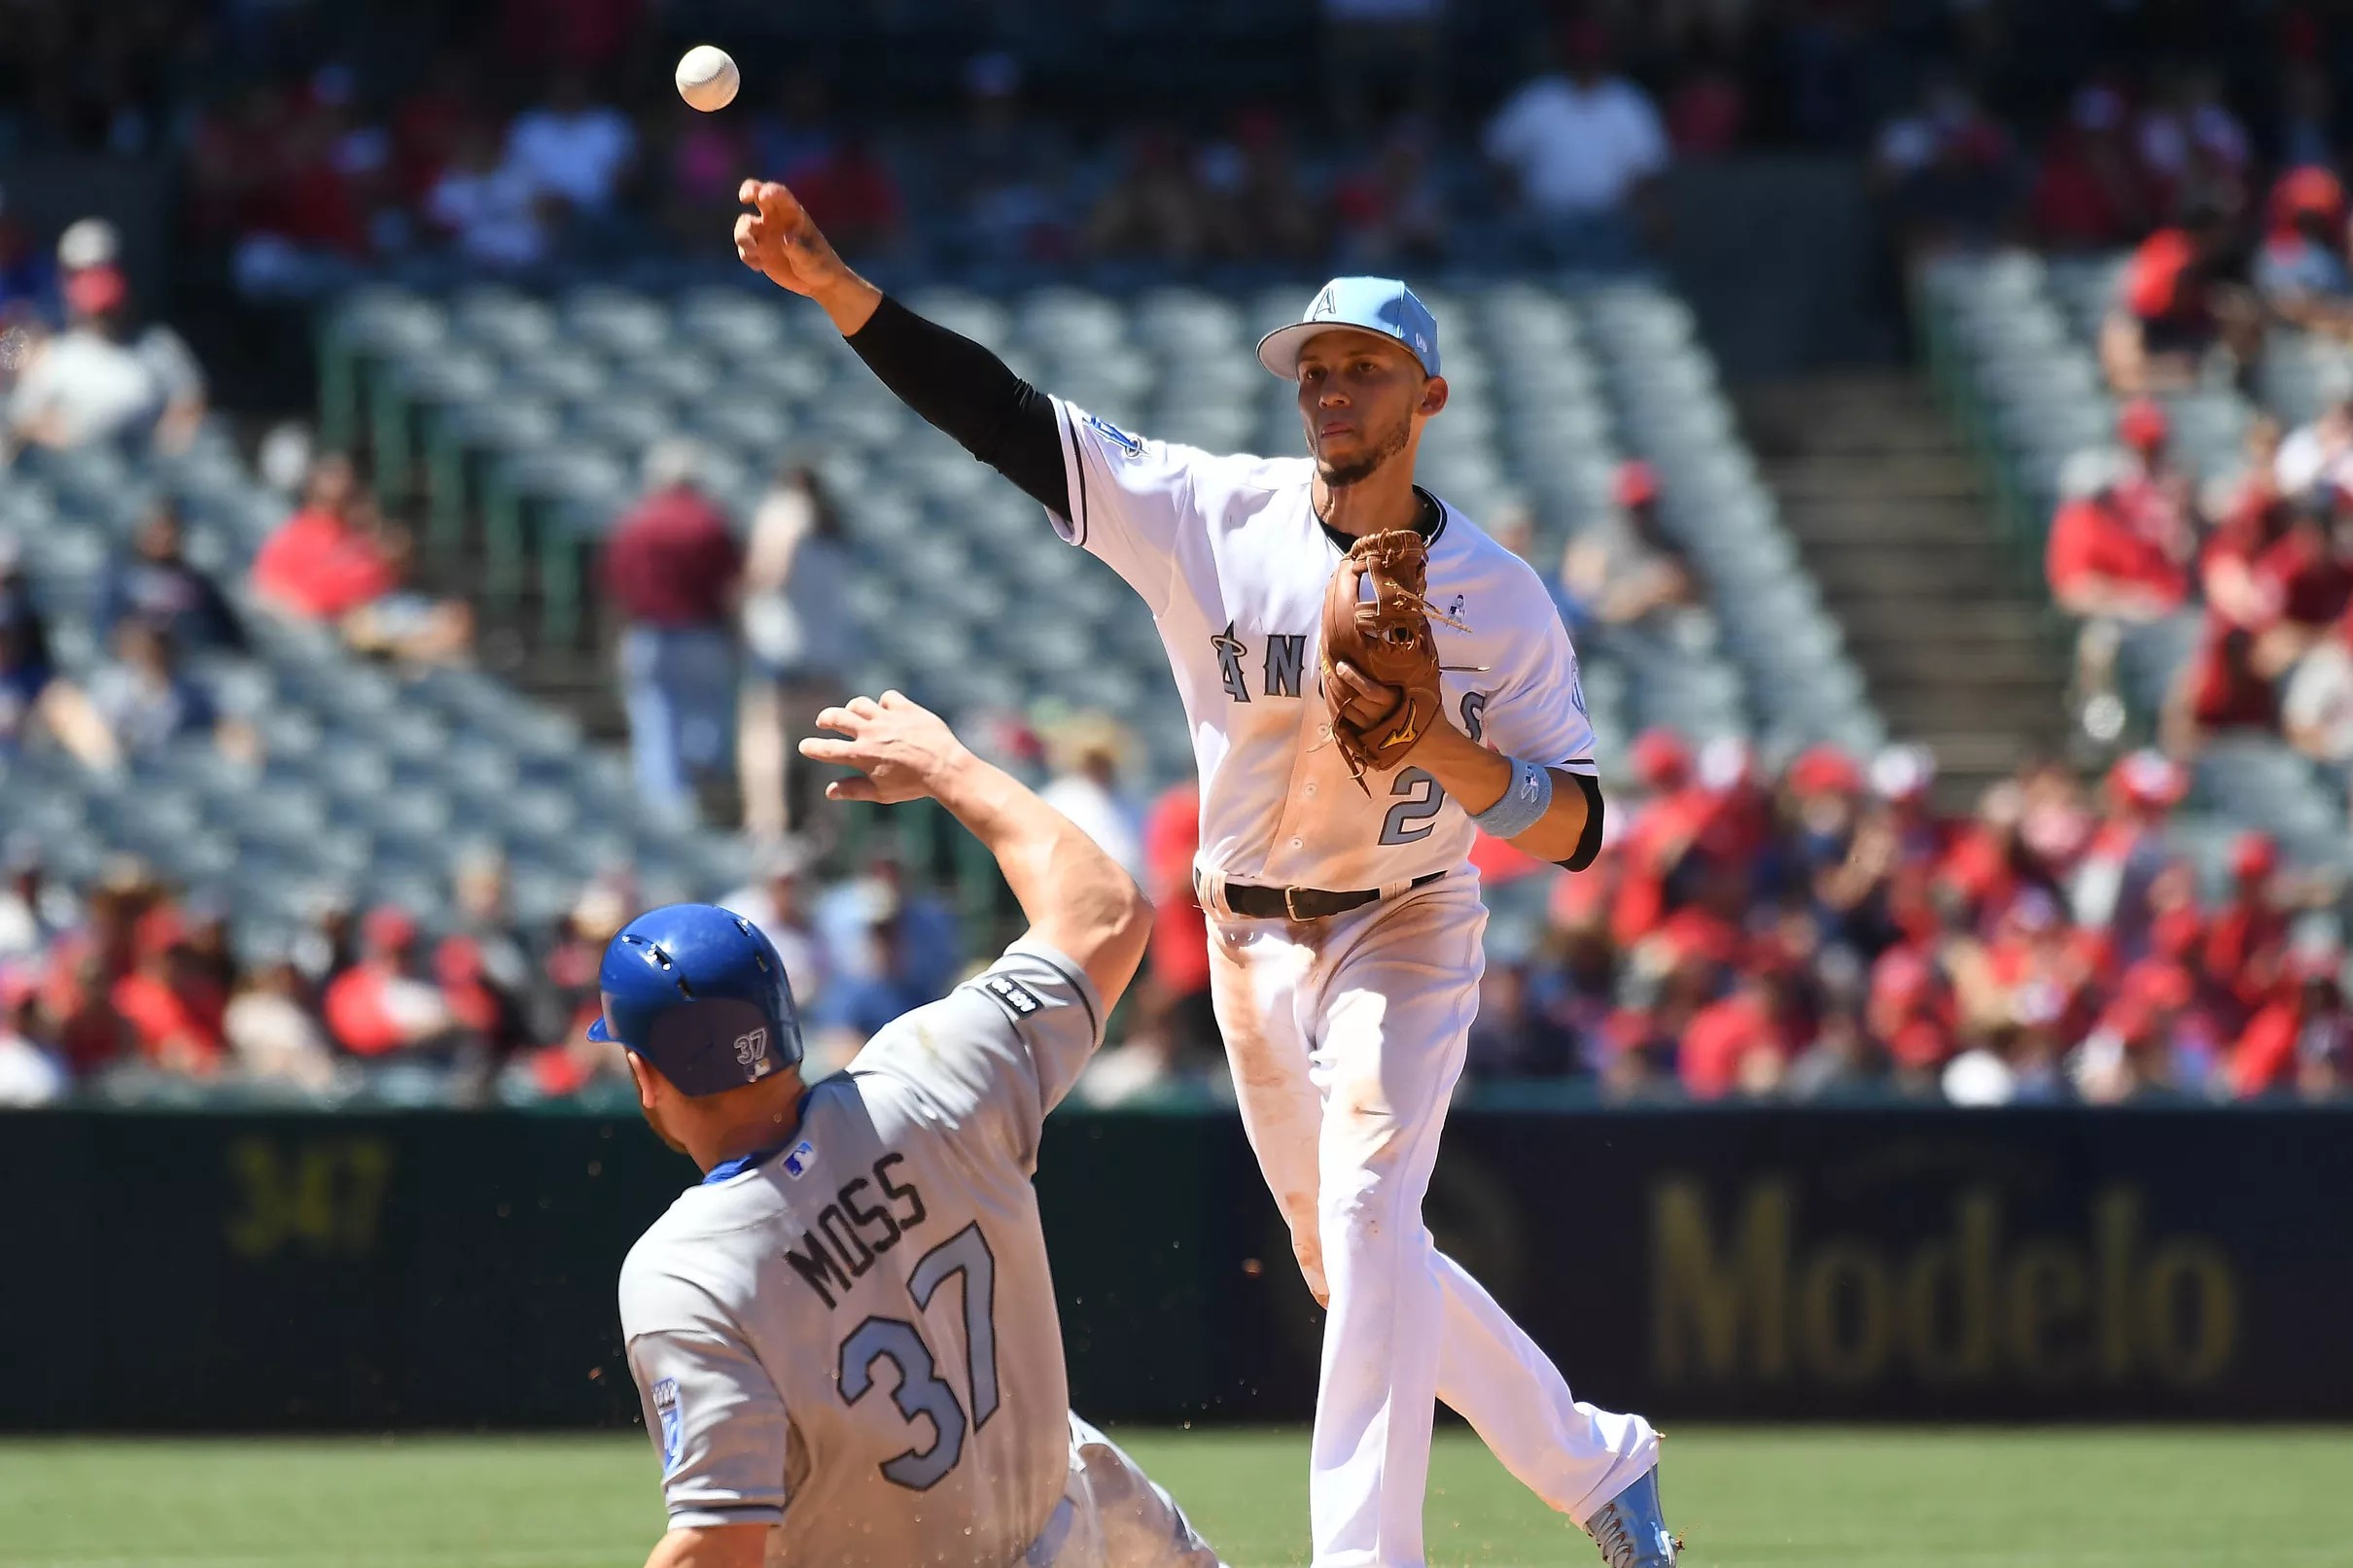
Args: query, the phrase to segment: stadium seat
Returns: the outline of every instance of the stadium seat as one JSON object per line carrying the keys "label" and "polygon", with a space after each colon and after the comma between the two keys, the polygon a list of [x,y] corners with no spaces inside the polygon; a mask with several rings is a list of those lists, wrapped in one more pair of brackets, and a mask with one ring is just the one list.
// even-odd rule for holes
{"label": "stadium seat", "polygon": [[[820,316],[754,291],[699,285],[650,297],[641,280],[628,290],[579,288],[547,302],[503,289],[474,289],[411,310],[381,291],[357,303],[349,338],[389,356],[434,342],[436,331],[498,360],[501,399],[562,403],[568,436],[551,439],[540,415],[460,414],[445,443],[465,456],[449,489],[483,518],[485,591],[495,607],[518,599],[536,562],[544,641],[578,645],[587,546],[635,488],[629,466],[647,443],[672,428],[692,432],[724,457],[723,500],[743,513],[773,464],[806,457],[845,506],[853,546],[865,566],[852,592],[874,677],[971,705],[1166,703],[1165,653],[1122,584],[1053,539],[1034,506],[882,393]],[[1687,306],[1647,283],[1565,289],[1527,282],[1430,289],[1449,326],[1448,369],[1456,398],[1423,448],[1427,479],[1477,518],[1525,498],[1537,511],[1535,557],[1549,569],[1563,540],[1606,514],[1617,459],[1640,453],[1663,467],[1669,517],[1741,626],[1704,632],[1636,692],[1615,682],[1606,646],[1590,645],[1588,689],[1617,730],[1629,714],[1673,714],[1727,733],[1795,726],[1809,736],[1869,728],[1868,707],[1738,436]],[[1050,390],[1145,434],[1220,450],[1298,451],[1298,418],[1290,390],[1264,375],[1247,352],[1259,323],[1294,317],[1314,284],[1226,290],[1139,281],[1128,294],[1067,286],[907,290],[909,305],[994,347]],[[2051,346],[2055,312],[2005,338],[2019,354]],[[1155,770],[1185,765],[1182,733],[1146,744]],[[1053,625],[1039,628],[1022,610],[1042,602],[1059,607]],[[1770,694],[1787,682],[1809,690],[1804,702]]]}
{"label": "stadium seat", "polygon": [[755,360],[774,355],[789,336],[784,303],[733,289],[696,289],[687,291],[677,299],[673,320],[681,338],[729,359]]}
{"label": "stadium seat", "polygon": [[561,323],[549,304],[505,285],[476,283],[461,290],[450,303],[450,334],[460,340],[477,343],[510,360],[526,359],[557,344],[562,336]]}

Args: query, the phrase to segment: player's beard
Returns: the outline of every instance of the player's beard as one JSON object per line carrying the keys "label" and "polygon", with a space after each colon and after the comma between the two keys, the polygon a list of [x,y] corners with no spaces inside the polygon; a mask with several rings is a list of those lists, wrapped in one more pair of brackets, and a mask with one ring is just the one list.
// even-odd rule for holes
{"label": "player's beard", "polygon": [[1389,460],[1404,451],[1411,439],[1412,422],[1410,416],[1399,420],[1394,427],[1378,437],[1369,453],[1345,464],[1334,463],[1318,455],[1317,460],[1319,476],[1329,488],[1340,489],[1354,485],[1369,477]]}

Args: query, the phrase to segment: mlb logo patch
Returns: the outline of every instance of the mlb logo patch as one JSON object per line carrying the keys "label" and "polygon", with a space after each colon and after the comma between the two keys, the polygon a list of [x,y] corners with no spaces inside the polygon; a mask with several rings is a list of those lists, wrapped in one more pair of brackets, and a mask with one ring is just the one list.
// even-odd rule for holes
{"label": "mlb logo patch", "polygon": [[1141,438],[1129,434],[1097,415],[1088,414],[1085,422],[1106,439],[1122,450],[1129,458],[1140,457],[1142,444]]}
{"label": "mlb logo patch", "polygon": [[783,1160],[783,1168],[790,1177],[797,1179],[804,1175],[812,1166],[816,1157],[816,1151],[812,1142],[803,1139]]}
{"label": "mlb logo patch", "polygon": [[682,1419],[677,1383],[674,1378],[661,1378],[652,1385],[651,1398],[659,1425],[663,1469],[666,1475],[676,1467],[682,1448]]}
{"label": "mlb logo patch", "polygon": [[1001,975],[991,975],[984,981],[985,988],[1019,1016],[1026,1018],[1041,1010],[1042,1002],[1036,995],[1019,983]]}

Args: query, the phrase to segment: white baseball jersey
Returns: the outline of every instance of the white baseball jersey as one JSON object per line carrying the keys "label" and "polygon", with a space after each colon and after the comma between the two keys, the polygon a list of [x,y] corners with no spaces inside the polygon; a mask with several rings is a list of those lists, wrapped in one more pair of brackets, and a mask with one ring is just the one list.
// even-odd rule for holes
{"label": "white baseball jersey", "polygon": [[792,1138],[763,1159],[721,1166],[681,1198],[633,1248],[621,1272],[620,1305],[629,1360],[661,1465],[672,1525],[769,1524],[768,1564],[1006,1567],[1046,1535],[1072,1474],[1072,1430],[1057,1311],[1031,1177],[1042,1118],[1069,1089],[1101,1039],[1101,1003],[1080,968],[1056,951],[1025,940],[947,998],[899,1018],[873,1038],[847,1071],[811,1089]]}
{"label": "white baseball jersey", "polygon": [[[1379,888],[1463,865],[1476,834],[1467,814],[1411,761],[1360,789],[1321,732],[1327,716],[1318,682],[1320,622],[1326,587],[1342,554],[1313,511],[1313,460],[1225,456],[1135,436],[1056,399],[1070,492],[1056,531],[1110,565],[1148,604],[1168,651],[1193,738],[1202,794],[1201,868],[1245,883],[1344,889]],[[1446,504],[1428,550],[1427,599],[1470,630],[1433,623],[1447,712],[1473,740],[1530,762],[1592,774],[1595,742],[1567,633],[1537,573]]]}

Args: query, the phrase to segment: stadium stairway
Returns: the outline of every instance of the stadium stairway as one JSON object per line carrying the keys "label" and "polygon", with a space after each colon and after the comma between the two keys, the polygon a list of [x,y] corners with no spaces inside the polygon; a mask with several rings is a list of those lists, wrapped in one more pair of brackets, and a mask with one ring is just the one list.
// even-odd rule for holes
{"label": "stadium stairway", "polygon": [[2057,688],[2064,666],[2034,586],[2020,581],[1988,521],[1990,503],[1977,470],[1921,377],[1908,372],[1869,372],[1767,383],[1748,390],[1738,401],[1744,430],[1807,568],[1812,573],[1892,733],[1933,748],[1940,763],[1940,789],[1958,805],[2028,755],[2058,747],[2065,727]]}

